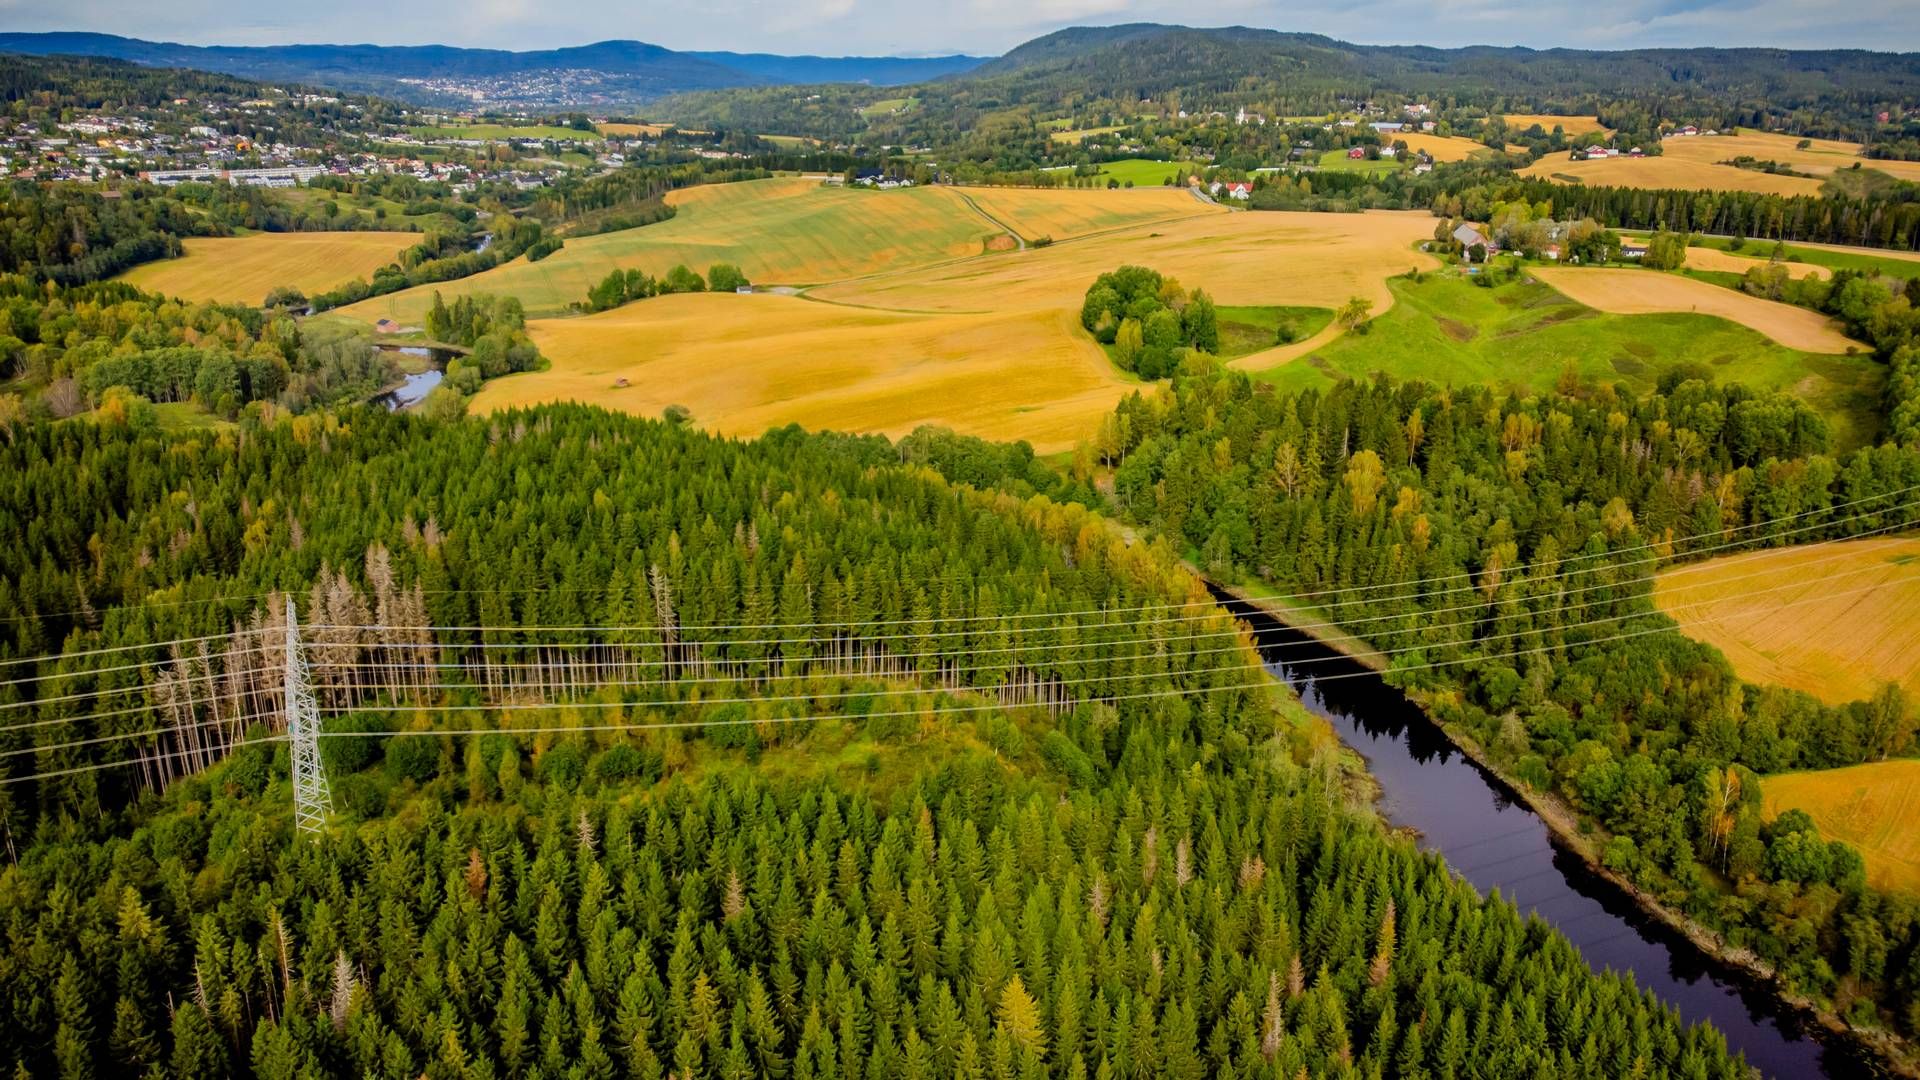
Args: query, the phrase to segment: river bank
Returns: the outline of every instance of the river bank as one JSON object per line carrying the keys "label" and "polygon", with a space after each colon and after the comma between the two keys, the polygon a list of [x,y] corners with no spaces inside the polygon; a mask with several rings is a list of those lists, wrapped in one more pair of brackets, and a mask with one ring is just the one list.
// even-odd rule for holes
{"label": "river bank", "polygon": [[[1553,794],[1536,791],[1499,767],[1468,733],[1436,720],[1419,694],[1395,691],[1450,750],[1464,757],[1504,797],[1526,808],[1544,829],[1555,850],[1579,866],[1579,872],[1602,884],[1643,917],[1695,952],[1734,983],[1763,996],[1777,1010],[1790,1015],[1797,1025],[1820,1036],[1828,1054],[1854,1059],[1827,1069],[1830,1075],[1863,1075],[1869,1069],[1884,1075],[1920,1077],[1920,1065],[1907,1043],[1881,1031],[1856,1029],[1837,1014],[1782,986],[1770,964],[1746,950],[1729,945],[1722,935],[1671,906],[1605,865],[1600,855],[1606,838],[1585,828],[1573,808]],[[1343,633],[1327,633],[1328,621],[1317,612],[1303,617],[1301,608],[1260,595],[1261,590],[1216,586],[1217,591],[1300,636],[1375,674],[1385,670],[1384,658],[1363,640]],[[1777,1075],[1801,1075],[1781,1061],[1773,1065]],[[1435,753],[1430,745],[1415,755],[1429,760]],[[1436,846],[1455,864],[1444,843]],[[1480,839],[1466,843],[1466,848],[1487,841]],[[1302,694],[1314,691],[1310,680]],[[1418,829],[1419,823],[1400,822]]]}

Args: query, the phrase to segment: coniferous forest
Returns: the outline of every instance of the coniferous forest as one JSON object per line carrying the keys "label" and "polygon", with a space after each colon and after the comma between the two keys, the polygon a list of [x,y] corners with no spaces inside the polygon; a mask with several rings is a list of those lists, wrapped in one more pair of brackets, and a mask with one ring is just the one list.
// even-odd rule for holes
{"label": "coniferous forest", "polygon": [[[746,444],[581,408],[551,408],[451,424],[356,410],[169,440],[106,423],[36,424],[6,444],[6,656],[66,652],[25,714],[43,722],[87,712],[57,698],[111,684],[120,716],[11,738],[8,794],[0,989],[12,1014],[0,1047],[21,1076],[1001,1076],[1744,1075],[1715,1032],[1691,1027],[1621,977],[1596,975],[1563,938],[1381,830],[1325,730],[1266,682],[1246,641],[1163,548],[1127,540],[1082,507],[1033,493],[1028,463],[945,437],[904,443],[782,432]],[[216,654],[271,638],[279,591],[297,592],[325,717],[336,817],[318,842],[295,838],[283,747],[246,703],[270,696],[278,676]],[[150,693],[95,649],[216,634],[218,649],[181,648],[166,664],[181,693]],[[386,643],[458,664],[448,688],[392,687],[374,657]],[[626,627],[575,647],[528,632],[428,628],[510,626]],[[36,750],[159,725],[165,737]],[[508,682],[550,709],[498,708]],[[182,779],[159,755],[212,761]],[[830,633],[715,629],[814,624]],[[133,766],[46,777],[109,759]],[[1143,620],[1167,624],[1142,646]]]}
{"label": "coniferous forest", "polygon": [[[1822,839],[1804,813],[1762,816],[1759,774],[1885,760],[1915,747],[1915,714],[1892,683],[1869,700],[1831,707],[1802,692],[1744,684],[1718,650],[1684,636],[1652,606],[1652,570],[1678,556],[1891,533],[1912,526],[1920,455],[1893,442],[1834,457],[1822,418],[1796,400],[1703,381],[1680,368],[1652,395],[1564,380],[1560,392],[1532,397],[1375,380],[1293,395],[1230,374],[1183,380],[1162,397],[1131,397],[1106,422],[1101,449],[1116,461],[1115,498],[1132,515],[1185,540],[1216,579],[1270,583],[1313,599],[1330,625],[1355,633],[1434,716],[1522,785],[1560,800],[1598,833],[1607,866],[1762,960],[1791,993],[1844,1005],[1859,1024],[1920,1032],[1920,908],[1911,897],[1869,889],[1857,851]],[[1893,388],[1894,415],[1911,413],[1906,379]],[[1912,365],[1911,349],[1896,354],[1899,371]]]}

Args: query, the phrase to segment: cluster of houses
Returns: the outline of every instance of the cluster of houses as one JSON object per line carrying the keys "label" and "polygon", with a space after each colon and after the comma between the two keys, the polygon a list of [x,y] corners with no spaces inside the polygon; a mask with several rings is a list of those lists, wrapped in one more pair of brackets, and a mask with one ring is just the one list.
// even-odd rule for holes
{"label": "cluster of houses", "polygon": [[1209,193],[1217,198],[1224,197],[1245,201],[1251,198],[1253,187],[1250,182],[1238,181],[1220,181],[1216,180],[1208,186]]}
{"label": "cluster of houses", "polygon": [[867,169],[855,173],[852,181],[855,185],[884,190],[890,190],[913,187],[914,183],[910,178],[890,176],[880,169]]}
{"label": "cluster of houses", "polygon": [[[1463,221],[1450,234],[1462,251],[1471,251],[1477,244],[1490,258],[1503,250],[1503,246],[1489,229]],[[1574,223],[1561,221],[1538,222],[1543,229],[1545,241],[1538,250],[1541,258],[1557,262],[1563,258],[1565,241]],[[1624,236],[1621,240],[1620,255],[1624,260],[1638,260],[1647,254],[1647,241]]]}

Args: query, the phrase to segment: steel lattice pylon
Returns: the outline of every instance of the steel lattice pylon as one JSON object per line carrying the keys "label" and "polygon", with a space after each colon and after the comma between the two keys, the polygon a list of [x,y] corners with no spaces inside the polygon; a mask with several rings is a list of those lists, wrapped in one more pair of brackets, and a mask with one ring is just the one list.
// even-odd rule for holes
{"label": "steel lattice pylon", "polygon": [[294,604],[289,596],[286,608],[285,706],[287,735],[291,749],[295,820],[297,829],[316,838],[324,828],[327,815],[331,812],[330,791],[318,751],[319,715],[309,680],[307,666],[299,635]]}

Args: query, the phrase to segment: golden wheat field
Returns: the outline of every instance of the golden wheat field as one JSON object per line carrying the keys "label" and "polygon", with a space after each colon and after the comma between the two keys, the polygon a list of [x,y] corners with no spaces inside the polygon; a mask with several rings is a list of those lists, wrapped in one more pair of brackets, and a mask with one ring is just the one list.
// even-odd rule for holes
{"label": "golden wheat field", "polygon": [[[1664,156],[1677,160],[1713,164],[1741,156],[1750,156],[1758,160],[1773,160],[1816,177],[1822,178],[1857,164],[1908,180],[1920,180],[1920,162],[1869,160],[1861,157],[1862,144],[1839,140],[1813,139],[1743,128],[1729,135],[1671,138],[1663,141]],[[1798,146],[1803,140],[1809,144],[1804,150]]]}
{"label": "golden wheat field", "polygon": [[1544,179],[1576,178],[1585,184],[1643,189],[1670,189],[1738,191],[1790,196],[1818,194],[1823,180],[1773,174],[1689,159],[1669,153],[1657,157],[1593,159],[1572,162],[1564,153],[1555,153],[1539,159],[1521,171],[1521,175]]}
{"label": "golden wheat field", "polygon": [[1655,602],[1681,625],[1682,631],[1723,651],[1743,679],[1801,689],[1831,703],[1864,699],[1886,681],[1898,681],[1911,693],[1920,693],[1920,564],[1920,538],[1877,538],[1737,554],[1667,571],[1656,580]]}
{"label": "golden wheat field", "polygon": [[1002,230],[970,209],[952,189],[931,187],[887,192],[843,189],[804,179],[790,178],[692,187],[668,195],[677,216],[649,226],[568,239],[563,249],[534,264],[522,258],[471,277],[404,290],[345,308],[344,313],[371,321],[386,316],[408,324],[422,319],[436,290],[446,297],[478,293],[519,296],[529,314],[558,314],[579,300],[611,270],[637,268],[659,277],[678,263],[702,272],[718,261],[738,265],[757,284],[804,285],[982,253],[986,241]]}
{"label": "golden wheat field", "polygon": [[1473,140],[1455,136],[1440,136],[1432,134],[1415,132],[1400,132],[1390,136],[1389,141],[1405,141],[1410,149],[1417,152],[1423,151],[1440,163],[1463,161],[1476,154],[1490,153],[1489,148]]}
{"label": "golden wheat field", "polygon": [[603,135],[615,137],[658,137],[671,127],[667,124],[603,122],[595,126]]}
{"label": "golden wheat field", "polygon": [[[650,414],[681,404],[710,430],[750,435],[780,424],[899,434],[929,422],[994,439],[1027,439],[1043,452],[1068,449],[1091,432],[1118,399],[1141,385],[1119,372],[1077,323],[1081,297],[1098,273],[1131,262],[1155,267],[1230,304],[1336,306],[1356,294],[1373,296],[1382,310],[1390,300],[1384,278],[1434,261],[1413,247],[1432,232],[1428,214],[1232,214],[1173,190],[944,189],[936,192],[972,228],[987,227],[987,214],[1027,234],[1065,233],[1045,247],[947,257],[935,253],[896,269],[854,274],[796,295],[697,295],[654,298],[590,317],[535,319],[529,326],[551,366],[487,383],[473,404],[480,411],[540,401],[583,400]],[[843,214],[868,193],[839,193],[815,186],[807,197],[826,197]],[[746,204],[729,204],[729,211],[755,215]],[[1237,363],[1277,361],[1257,353]],[[691,212],[664,224],[699,221]]]}
{"label": "golden wheat field", "polygon": [[1002,223],[1030,242],[1045,237],[1058,241],[1116,229],[1206,215],[1221,216],[1224,211],[1195,197],[1185,188],[1172,189],[1157,187],[1114,190],[1009,188],[958,188],[958,193],[991,218]]}
{"label": "golden wheat field", "polygon": [[357,232],[260,233],[242,237],[185,239],[183,257],[144,264],[121,274],[119,279],[140,288],[188,300],[259,305],[276,286],[291,286],[309,294],[325,291],[357,278],[369,278],[375,270],[394,261],[401,251],[419,241],[419,235],[401,231]]}
{"label": "golden wheat field", "polygon": [[782,295],[694,294],[656,298],[585,318],[540,320],[531,325],[535,339],[552,363],[547,370],[490,381],[472,403],[477,411],[552,400],[587,401],[653,416],[672,404],[685,405],[704,428],[727,434],[754,435],[781,424],[900,435],[928,423],[994,439],[1028,439],[1043,453],[1071,448],[1135,384],[1120,377],[1097,344],[1077,330],[1077,310],[1030,309],[980,314],[924,314],[866,309]]}
{"label": "golden wheat field", "polygon": [[1704,281],[1645,269],[1574,267],[1535,267],[1529,272],[1571,298],[1599,310],[1621,314],[1689,312],[1718,316],[1751,328],[1785,346],[1808,352],[1842,354],[1851,348],[1869,352],[1869,348],[1846,337],[1829,318],[1811,310],[1763,299]]}
{"label": "golden wheat field", "polygon": [[[1687,250],[1685,267],[1692,269],[1743,274],[1749,269],[1769,266],[1769,258],[1759,258],[1735,254],[1715,248],[1691,246]],[[1831,278],[1831,268],[1809,263],[1784,261],[1779,264],[1784,268],[1791,279],[1797,280],[1807,277]]]}
{"label": "golden wheat field", "polygon": [[1523,132],[1535,124],[1539,124],[1545,132],[1551,133],[1555,126],[1559,126],[1567,136],[1574,137],[1596,132],[1610,132],[1611,130],[1600,123],[1597,116],[1564,116],[1549,114],[1505,114],[1504,119],[1509,127]]}
{"label": "golden wheat field", "polygon": [[1770,817],[1791,808],[1806,811],[1826,838],[1848,842],[1862,851],[1870,883],[1881,888],[1908,891],[1920,890],[1920,829],[1914,826],[1920,814],[1920,760],[1897,759],[1838,769],[1777,775],[1763,780],[1763,812]]}

